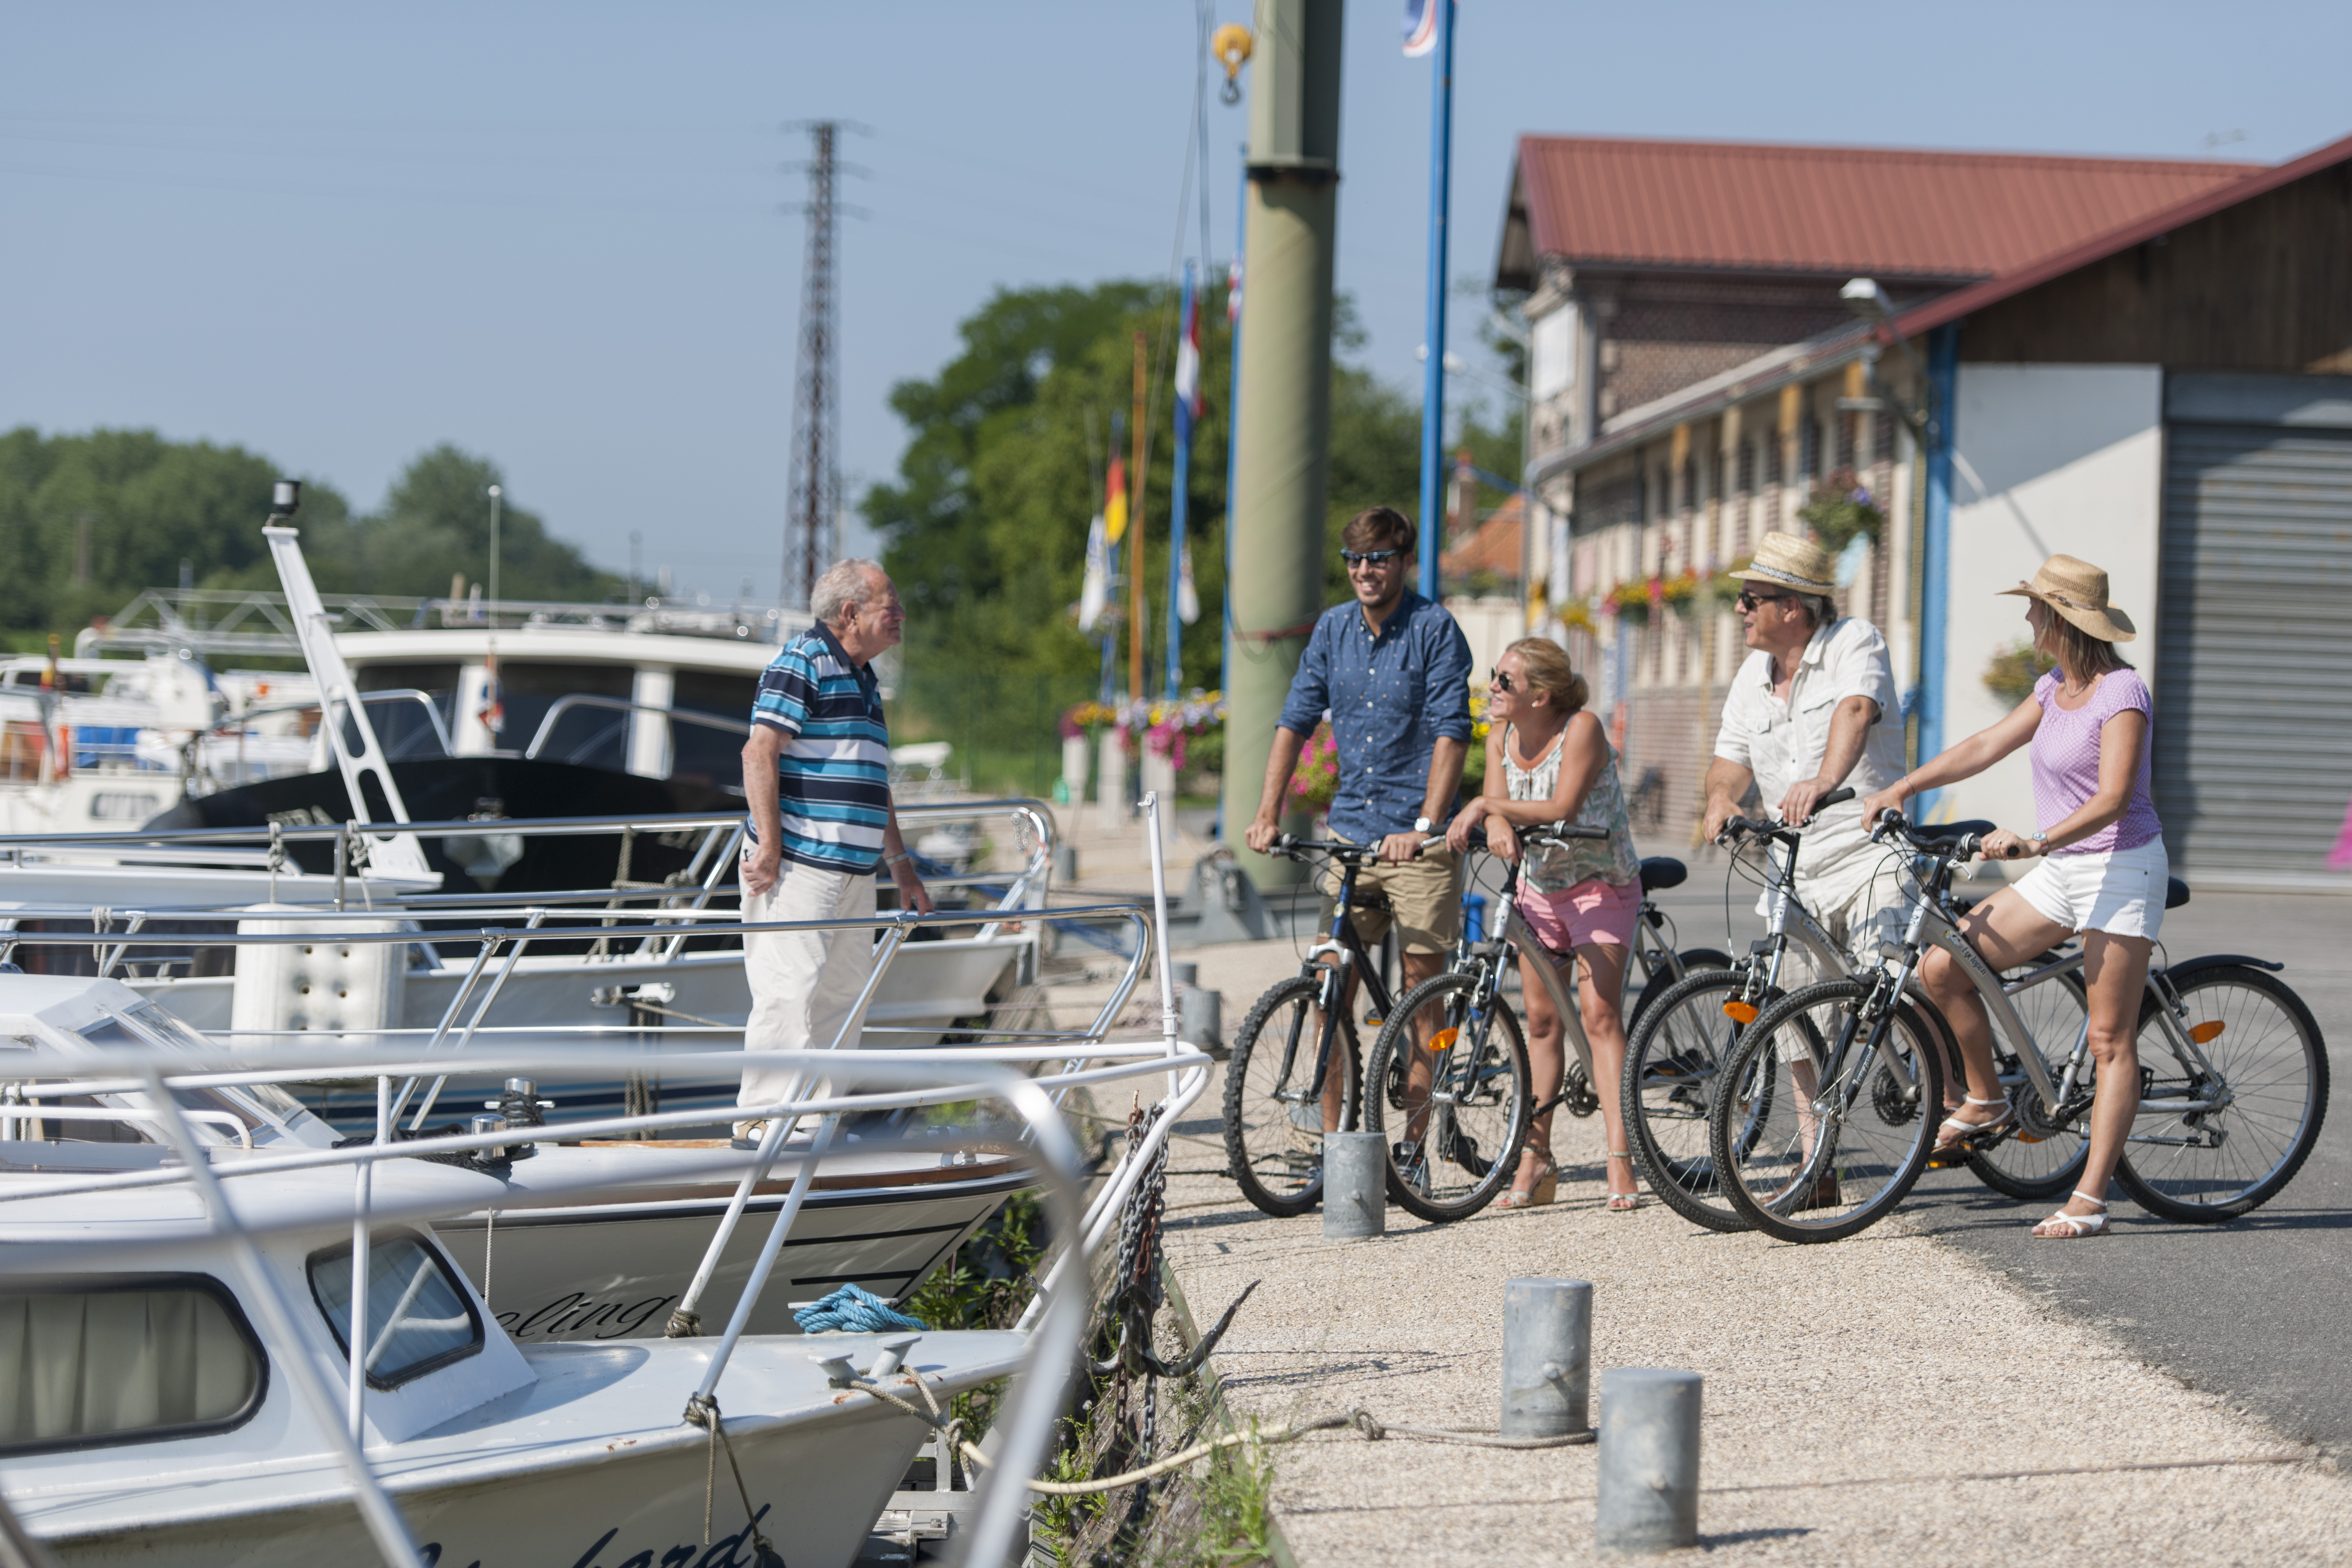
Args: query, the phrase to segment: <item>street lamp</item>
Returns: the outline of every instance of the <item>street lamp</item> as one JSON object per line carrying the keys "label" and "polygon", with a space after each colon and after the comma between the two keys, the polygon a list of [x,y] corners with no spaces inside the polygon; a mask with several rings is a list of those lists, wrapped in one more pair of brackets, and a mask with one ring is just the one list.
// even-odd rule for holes
{"label": "street lamp", "polygon": [[494,618],[499,596],[499,535],[502,487],[493,483],[488,489],[490,507],[488,592],[490,614]]}
{"label": "street lamp", "polygon": [[1895,306],[1885,289],[1874,278],[1853,278],[1841,290],[1841,300],[1857,318],[1877,329],[1861,351],[1867,386],[1925,442],[1932,426],[1932,412],[1923,397],[1921,408],[1914,410],[1895,395],[1878,374],[1879,336],[1882,332],[1905,355],[1922,391],[1932,385],[1927,366],[1904,335],[1894,330]]}

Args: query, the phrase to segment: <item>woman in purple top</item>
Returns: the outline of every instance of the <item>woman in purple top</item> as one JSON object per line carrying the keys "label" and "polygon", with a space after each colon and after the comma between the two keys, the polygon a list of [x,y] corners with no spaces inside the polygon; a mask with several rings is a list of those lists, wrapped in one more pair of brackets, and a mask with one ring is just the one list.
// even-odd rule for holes
{"label": "woman in purple top", "polygon": [[[2095,1089],[2084,1179],[2065,1205],[2033,1228],[2035,1237],[2070,1239],[2100,1235],[2106,1229],[2106,1190],[2137,1108],[2140,1083],[2135,1037],[2147,969],[2164,911],[2169,868],[2151,793],[2151,694],[2114,645],[2137,637],[2128,616],[2109,604],[2106,573],[2070,556],[2056,555],[2011,594],[2025,595],[2033,648],[2058,663],[2009,716],[1935,757],[1864,805],[1866,821],[1918,793],[1974,776],[2029,742],[2038,826],[2031,836],[1999,829],[1985,837],[1981,853],[1990,859],[2043,858],[2025,878],[1974,906],[1958,929],[1996,973],[2028,962],[2072,934],[2082,936]],[[2007,1124],[2014,1112],[1994,1068],[1990,1020],[1970,983],[1946,953],[1929,951],[1920,978],[1954,1028],[1964,1059],[1968,1096],[1939,1128],[1939,1151]]]}

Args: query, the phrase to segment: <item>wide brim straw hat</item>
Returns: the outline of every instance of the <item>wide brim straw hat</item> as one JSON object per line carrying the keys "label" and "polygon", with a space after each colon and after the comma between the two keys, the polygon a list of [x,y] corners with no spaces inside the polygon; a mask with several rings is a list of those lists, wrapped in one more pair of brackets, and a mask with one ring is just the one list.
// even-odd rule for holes
{"label": "wide brim straw hat", "polygon": [[2109,602],[2109,578],[2105,571],[2072,556],[2058,553],[2046,560],[2032,580],[2000,594],[2030,597],[2042,603],[2073,625],[2100,639],[2112,642],[2134,641],[2137,634],[2128,615]]}
{"label": "wide brim straw hat", "polygon": [[1773,531],[1763,534],[1748,567],[1729,574],[1738,579],[1778,584],[1805,595],[1828,595],[1834,594],[1832,556],[1821,545],[1787,533]]}

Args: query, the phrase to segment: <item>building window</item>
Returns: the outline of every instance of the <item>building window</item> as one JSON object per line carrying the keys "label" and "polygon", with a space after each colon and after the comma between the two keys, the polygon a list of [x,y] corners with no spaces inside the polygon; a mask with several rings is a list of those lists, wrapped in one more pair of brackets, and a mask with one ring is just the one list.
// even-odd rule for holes
{"label": "building window", "polygon": [[1836,467],[1841,469],[1851,470],[1856,466],[1857,458],[1858,433],[1856,427],[1860,416],[1842,411],[1836,417],[1837,433]]}
{"label": "building window", "polygon": [[1801,484],[1807,484],[1820,473],[1822,439],[1820,424],[1816,419],[1806,417],[1801,426],[1798,479]]}
{"label": "building window", "polygon": [[1566,304],[1535,320],[1530,328],[1530,397],[1539,403],[1571,389],[1576,381],[1577,311],[1573,306]]}

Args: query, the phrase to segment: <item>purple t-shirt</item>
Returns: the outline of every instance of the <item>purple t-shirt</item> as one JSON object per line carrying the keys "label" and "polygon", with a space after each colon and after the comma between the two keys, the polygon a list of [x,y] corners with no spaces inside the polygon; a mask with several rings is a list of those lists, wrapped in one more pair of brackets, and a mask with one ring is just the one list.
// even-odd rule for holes
{"label": "purple t-shirt", "polygon": [[[2098,679],[2085,704],[2070,712],[2054,701],[2061,676],[2055,670],[2043,674],[2033,689],[2043,714],[2030,744],[2033,788],[2040,830],[2048,832],[2087,803],[2097,793],[2103,726],[2118,713],[2136,710],[2152,720],[2152,698],[2137,672],[2126,668],[2108,671]],[[2152,727],[2149,740],[2143,744],[2130,801],[2122,817],[2089,837],[2051,852],[2055,856],[2137,848],[2161,837],[2161,826],[2153,804],[2151,776]]]}

